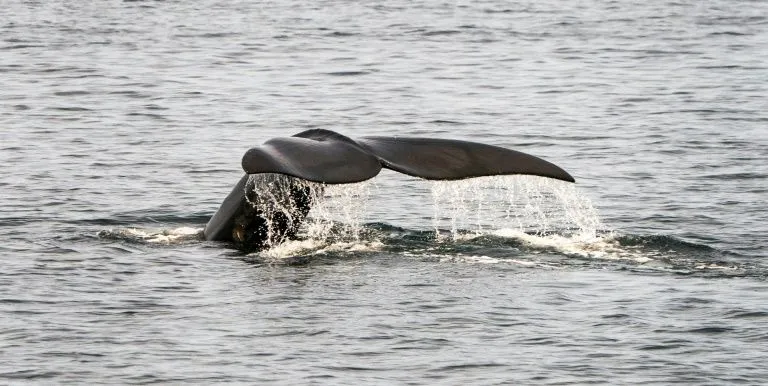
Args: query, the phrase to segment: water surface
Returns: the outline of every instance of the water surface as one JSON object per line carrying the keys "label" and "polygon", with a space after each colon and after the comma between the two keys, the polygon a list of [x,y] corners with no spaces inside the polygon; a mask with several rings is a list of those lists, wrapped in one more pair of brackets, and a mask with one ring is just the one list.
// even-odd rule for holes
{"label": "water surface", "polygon": [[[765,384],[768,334],[767,197],[768,157],[768,6],[756,1],[661,2],[619,1],[558,2],[298,2],[139,1],[111,2],[3,2],[0,8],[0,212],[0,378],[6,383],[265,383],[556,384],[615,383]],[[225,244],[200,241],[199,232],[242,173],[239,159],[248,147],[310,128],[332,129],[346,135],[410,135],[473,140],[529,152],[562,166],[578,179],[575,187],[523,177],[437,185],[387,171],[366,186],[337,191],[300,240],[263,253],[244,254]]]}

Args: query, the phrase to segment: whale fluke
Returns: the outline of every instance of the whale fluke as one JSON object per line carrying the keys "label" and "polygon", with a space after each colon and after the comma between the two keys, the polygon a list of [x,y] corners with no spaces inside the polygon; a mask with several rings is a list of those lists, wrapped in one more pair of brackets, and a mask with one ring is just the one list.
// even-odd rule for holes
{"label": "whale fluke", "polygon": [[524,153],[496,146],[457,140],[424,138],[374,137],[363,137],[358,142],[379,159],[383,167],[413,176],[431,180],[456,180],[484,176],[518,174],[542,176],[571,182],[575,182],[574,178],[564,170],[555,165],[537,157]]}
{"label": "whale fluke", "polygon": [[[271,138],[262,145],[249,149],[242,158],[242,167],[247,174],[237,184],[205,227],[204,233],[207,240],[233,241],[248,245],[253,249],[273,245],[293,236],[312,205],[304,180],[325,184],[340,184],[360,182],[374,177],[384,168],[430,180],[454,180],[484,176],[519,174],[541,176],[575,183],[571,175],[556,165],[532,155],[496,146],[458,140],[426,138],[369,136],[353,139],[329,130],[311,129],[289,137]],[[277,178],[264,186],[271,186],[268,196],[272,201],[248,198],[246,193],[249,174]]]}
{"label": "whale fluke", "polygon": [[334,134],[327,136],[316,135],[312,137],[300,136],[308,132],[300,133],[292,137],[270,139],[260,146],[249,149],[242,158],[242,167],[248,174],[269,173],[283,174],[315,182],[330,184],[338,184],[359,182],[372,178],[378,174],[382,166],[378,159],[373,155],[363,150],[360,145],[348,138],[333,132],[326,131],[317,134]]}
{"label": "whale fluke", "polygon": [[353,183],[369,179],[377,175],[382,167],[417,177],[433,180],[454,180],[484,176],[518,174],[533,175],[574,182],[573,177],[560,167],[532,155],[496,146],[460,140],[404,137],[365,137],[355,140],[332,131],[321,129],[311,129],[290,137],[270,139],[262,145],[248,150],[242,160],[243,169],[249,174],[264,173],[276,173],[289,175],[311,181],[332,184]]}

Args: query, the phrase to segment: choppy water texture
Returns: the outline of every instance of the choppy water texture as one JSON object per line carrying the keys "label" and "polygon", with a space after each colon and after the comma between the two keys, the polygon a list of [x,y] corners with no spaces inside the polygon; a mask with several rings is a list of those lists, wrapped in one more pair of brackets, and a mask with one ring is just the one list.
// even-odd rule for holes
{"label": "choppy water texture", "polygon": [[[670,384],[764,384],[768,382],[768,265],[765,260],[768,241],[768,3],[761,1],[487,1],[344,2],[0,1],[0,257],[0,383],[142,384],[146,383],[413,384]],[[347,135],[407,135],[468,139],[534,153],[562,166],[578,179],[575,186],[533,178],[508,177],[453,183],[430,183],[389,172],[362,186],[330,189],[299,240],[265,252],[245,255],[224,244],[200,241],[199,231],[240,176],[239,159],[249,146],[309,128],[333,129]]]}

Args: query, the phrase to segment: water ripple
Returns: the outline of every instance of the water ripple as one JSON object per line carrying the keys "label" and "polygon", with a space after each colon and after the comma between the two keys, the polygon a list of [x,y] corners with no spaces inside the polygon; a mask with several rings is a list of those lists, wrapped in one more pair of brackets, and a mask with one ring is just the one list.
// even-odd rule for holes
{"label": "water ripple", "polygon": [[[286,3],[139,1],[77,3],[55,0],[46,2],[10,2],[0,9],[0,71],[4,80],[0,96],[0,229],[3,270],[0,274],[0,317],[4,383],[263,383],[406,384],[765,383],[768,275],[766,263],[766,82],[768,15],[765,2],[716,0],[704,3],[670,2],[444,2],[436,1],[369,3],[290,1]],[[474,140],[525,151],[561,165],[576,176],[578,192],[531,184],[447,184],[437,188],[409,177],[383,172],[365,200],[346,201],[325,211],[331,217],[353,207],[355,216],[324,221],[300,240],[269,251],[247,253],[201,239],[200,230],[242,172],[239,163],[244,150],[265,140],[320,126],[349,135],[407,135]]]}

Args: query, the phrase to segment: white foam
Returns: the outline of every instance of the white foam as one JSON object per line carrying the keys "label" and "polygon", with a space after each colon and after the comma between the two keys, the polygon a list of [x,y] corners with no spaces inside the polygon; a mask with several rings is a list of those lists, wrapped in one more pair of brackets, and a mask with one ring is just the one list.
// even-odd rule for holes
{"label": "white foam", "polygon": [[253,253],[251,256],[256,256],[273,260],[279,260],[297,256],[316,255],[322,255],[332,253],[348,253],[352,252],[357,253],[373,252],[381,250],[385,244],[378,241],[348,241],[328,242],[324,240],[312,239],[306,239],[302,240],[290,240],[275,246],[269,249]]}
{"label": "white foam", "polygon": [[708,264],[700,264],[694,267],[694,269],[701,270],[711,270],[732,271],[736,271],[741,270],[741,268],[737,266],[733,265],[727,266],[719,265],[715,263],[710,263]]}
{"label": "white foam", "polygon": [[448,254],[418,253],[406,252],[405,255],[412,256],[417,256],[420,258],[433,258],[442,263],[480,264],[512,264],[522,266],[528,268],[534,267],[541,268],[557,269],[560,268],[543,262],[522,260],[509,258],[500,258],[483,255]]}
{"label": "white foam", "polygon": [[203,230],[202,228],[180,227],[181,228],[167,229],[143,229],[133,228],[117,230],[116,233],[125,237],[138,240],[149,243],[166,244],[172,244],[184,241],[199,239]]}
{"label": "white foam", "polygon": [[[497,264],[505,262],[504,260],[483,255],[458,255],[452,256],[446,255],[440,258],[440,262],[457,262],[477,264]],[[508,262],[514,262],[511,260],[505,260]]]}
{"label": "white foam", "polygon": [[515,229],[501,229],[490,233],[495,236],[515,239],[534,249],[551,250],[568,256],[607,260],[620,260],[631,261],[642,264],[655,260],[649,256],[648,251],[641,251],[637,249],[619,245],[616,233],[609,233],[601,236],[582,233],[566,236],[556,234],[546,235],[529,234]]}

